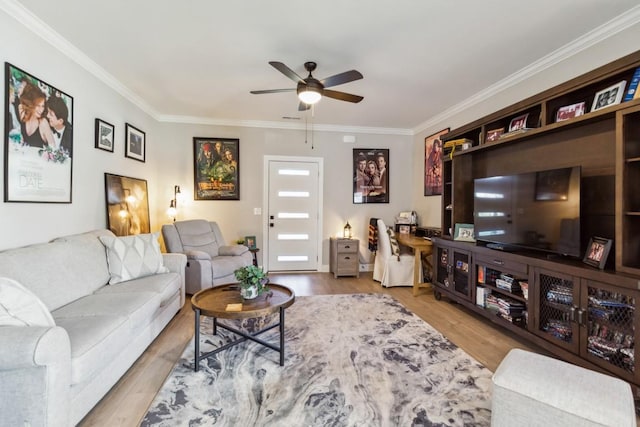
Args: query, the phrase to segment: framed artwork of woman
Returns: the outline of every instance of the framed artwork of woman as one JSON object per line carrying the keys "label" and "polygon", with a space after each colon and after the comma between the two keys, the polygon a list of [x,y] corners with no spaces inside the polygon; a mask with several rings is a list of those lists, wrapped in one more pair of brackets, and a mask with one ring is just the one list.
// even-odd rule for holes
{"label": "framed artwork of woman", "polygon": [[424,182],[424,196],[441,195],[443,190],[442,171],[442,167],[443,153],[441,137],[449,132],[450,128],[447,128],[425,138],[425,159]]}

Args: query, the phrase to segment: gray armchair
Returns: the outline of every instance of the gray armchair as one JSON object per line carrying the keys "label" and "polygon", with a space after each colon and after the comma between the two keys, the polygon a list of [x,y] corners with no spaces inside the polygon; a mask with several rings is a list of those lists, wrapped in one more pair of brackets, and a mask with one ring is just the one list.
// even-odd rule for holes
{"label": "gray armchair", "polygon": [[193,294],[203,289],[222,284],[236,282],[234,271],[238,268],[252,264],[253,258],[247,247],[243,245],[226,245],[225,241],[216,222],[212,222],[204,220],[189,220],[185,221],[177,221],[172,224],[162,225],[162,234],[167,251],[174,253],[183,253],[187,256],[186,277],[186,293]]}

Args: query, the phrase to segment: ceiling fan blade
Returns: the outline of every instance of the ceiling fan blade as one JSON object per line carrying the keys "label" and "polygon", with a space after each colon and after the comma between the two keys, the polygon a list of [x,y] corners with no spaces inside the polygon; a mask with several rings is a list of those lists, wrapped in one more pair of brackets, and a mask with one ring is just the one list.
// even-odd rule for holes
{"label": "ceiling fan blade", "polygon": [[334,99],[351,102],[353,103],[357,103],[365,99],[361,96],[350,94],[348,93],[325,89],[323,91],[323,95]]}
{"label": "ceiling fan blade", "polygon": [[304,79],[302,78],[298,75],[292,70],[284,64],[280,62],[274,61],[270,61],[269,64],[288,77],[297,83],[305,83]]}
{"label": "ceiling fan blade", "polygon": [[298,111],[306,111],[310,109],[311,107],[312,106],[303,102],[300,102],[299,104]]}
{"label": "ceiling fan blade", "polygon": [[288,88],[286,89],[281,89],[261,90],[256,90],[250,91],[250,93],[255,94],[277,93],[284,92],[289,92],[296,91],[296,89],[294,88]]}
{"label": "ceiling fan blade", "polygon": [[363,78],[363,75],[359,72],[355,70],[351,70],[342,73],[331,76],[321,80],[321,82],[325,88],[334,86],[346,83]]}

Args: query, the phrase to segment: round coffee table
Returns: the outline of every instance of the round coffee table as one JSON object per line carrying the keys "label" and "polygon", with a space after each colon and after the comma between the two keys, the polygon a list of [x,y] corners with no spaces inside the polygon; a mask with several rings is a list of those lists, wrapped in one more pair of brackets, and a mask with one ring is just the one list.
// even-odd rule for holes
{"label": "round coffee table", "polygon": [[[253,341],[279,352],[280,356],[280,366],[284,366],[284,356],[285,352],[284,339],[285,309],[293,304],[295,300],[295,295],[293,291],[285,286],[269,283],[269,291],[252,300],[246,300],[241,297],[238,284],[229,284],[218,286],[200,291],[192,296],[191,301],[195,316],[195,371],[199,370],[199,361],[247,340]],[[200,354],[200,315],[213,317],[213,335],[217,334],[218,327],[228,330],[240,336],[237,340],[224,345],[210,352]],[[279,322],[259,331],[252,333],[248,333],[218,322],[218,318],[227,319],[238,319],[262,317],[276,312],[279,311]],[[256,336],[279,326],[280,340],[279,347],[261,339]]]}

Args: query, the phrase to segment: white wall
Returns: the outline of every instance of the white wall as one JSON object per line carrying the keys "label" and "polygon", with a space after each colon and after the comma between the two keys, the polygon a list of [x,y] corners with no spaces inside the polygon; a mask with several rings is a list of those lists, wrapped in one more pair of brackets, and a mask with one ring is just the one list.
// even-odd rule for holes
{"label": "white wall", "polygon": [[[0,250],[49,240],[55,237],[106,227],[104,172],[146,179],[148,184],[152,231],[159,230],[162,224],[169,221],[166,210],[173,195],[173,185],[180,185],[182,190],[178,219],[204,218],[218,221],[228,242],[246,235],[256,235],[259,247],[262,243],[262,216],[253,215],[253,208],[262,206],[263,174],[263,156],[270,155],[310,156],[325,158],[323,264],[328,264],[328,238],[340,232],[347,219],[354,228],[354,234],[363,241],[362,262],[368,262],[370,254],[366,248],[368,218],[373,216],[382,218],[391,224],[397,212],[411,208],[411,166],[412,136],[357,134],[355,144],[342,143],[343,133],[313,131],[313,150],[310,141],[305,143],[305,131],[159,123],[98,79],[8,16],[0,11],[0,39],[17,41],[0,45],[0,59],[11,63],[74,97],[74,135],[72,204],[18,203],[0,203]],[[193,136],[240,138],[240,201],[193,201]],[[390,204],[352,204],[352,148],[390,148]],[[124,125],[126,121],[146,132],[146,163],[124,158]],[[94,120],[96,116],[116,126],[115,151],[111,153],[94,148]],[[4,101],[0,113],[4,118]]]}
{"label": "white wall", "polygon": [[[421,225],[441,227],[441,196],[423,196],[424,152],[424,138],[449,126],[452,130],[541,92],[638,50],[640,37],[640,24],[636,24],[586,49],[510,88],[502,91],[479,103],[449,118],[436,122],[430,123],[429,127],[414,136],[413,163],[413,176],[412,205],[421,220]],[[473,78],[472,71],[468,77]]]}

